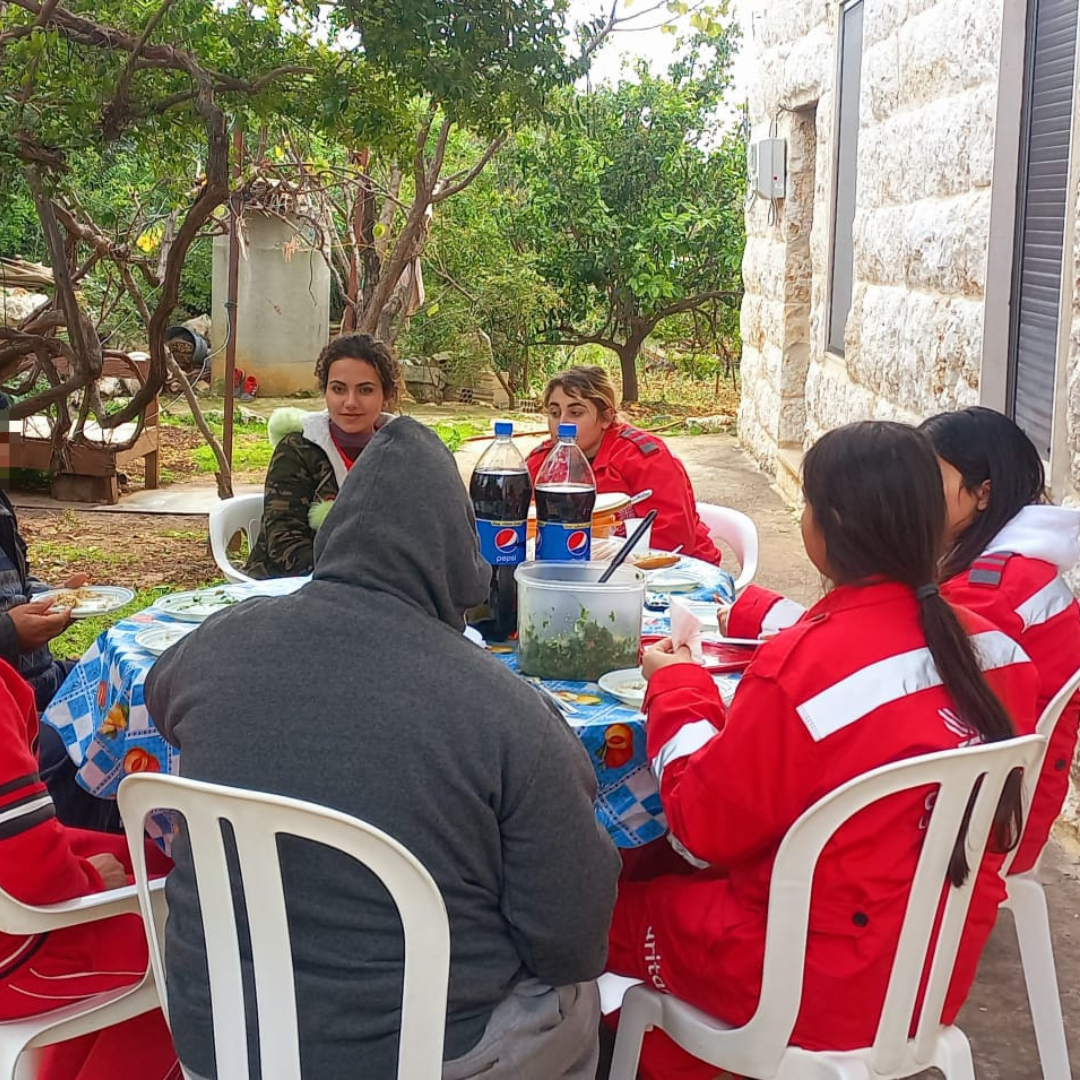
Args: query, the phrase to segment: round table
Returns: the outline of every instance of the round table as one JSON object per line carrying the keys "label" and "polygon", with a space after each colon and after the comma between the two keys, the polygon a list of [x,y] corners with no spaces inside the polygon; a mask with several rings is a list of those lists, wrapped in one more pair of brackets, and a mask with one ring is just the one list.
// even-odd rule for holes
{"label": "round table", "polygon": [[[179,773],[179,751],[160,737],[145,706],[144,684],[155,657],[135,643],[135,636],[150,625],[175,623],[174,619],[151,607],[119,622],[101,634],[71,672],[42,716],[42,721],[57,729],[78,769],[77,780],[90,794],[114,799],[121,780],[130,773],[146,771]],[[666,827],[655,781],[646,753],[644,719],[640,712],[607,695],[593,682],[542,681],[541,685],[563,703],[565,716],[587,749],[599,782],[595,813],[620,847],[636,847],[664,835]],[[692,567],[702,585],[684,595],[691,599],[730,601],[734,597],[731,574],[698,560],[683,558],[679,567]],[[308,579],[287,579],[228,586],[239,597],[277,595],[300,588]],[[669,629],[667,612],[643,612],[643,633],[664,635]],[[512,644],[487,646],[496,658],[516,671],[516,650]],[[148,832],[165,840],[173,832],[171,820],[165,815],[148,823]]]}

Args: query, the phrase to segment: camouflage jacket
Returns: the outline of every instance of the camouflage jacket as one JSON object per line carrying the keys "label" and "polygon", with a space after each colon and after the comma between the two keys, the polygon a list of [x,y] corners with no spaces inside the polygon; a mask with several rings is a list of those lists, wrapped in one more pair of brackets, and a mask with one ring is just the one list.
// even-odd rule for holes
{"label": "camouflage jacket", "polygon": [[[348,465],[334,444],[330,434],[328,412],[309,412],[295,408],[281,408],[272,414],[268,423],[268,436],[275,449],[267,471],[261,532],[244,569],[255,579],[303,575],[312,572],[315,535],[330,509],[348,470]],[[391,417],[385,413],[380,425]]]}

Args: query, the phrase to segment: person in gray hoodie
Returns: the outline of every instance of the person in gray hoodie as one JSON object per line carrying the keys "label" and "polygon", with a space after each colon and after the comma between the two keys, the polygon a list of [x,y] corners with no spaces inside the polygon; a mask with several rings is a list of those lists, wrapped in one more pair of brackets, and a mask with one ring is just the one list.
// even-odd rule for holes
{"label": "person in gray hoodie", "polygon": [[[314,580],[291,596],[251,600],[214,616],[157,661],[146,683],[146,702],[161,734],[180,749],[182,776],[310,800],[359,817],[398,839],[427,867],[442,891],[451,927],[451,963],[445,1049],[447,1080],[483,1075],[484,1080],[592,1080],[597,1054],[598,998],[593,980],[603,969],[619,864],[618,854],[593,814],[595,779],[587,754],[569,727],[529,685],[464,636],[464,612],[485,598],[491,570],[478,553],[473,512],[450,453],[430,430],[405,417],[382,428],[349,474],[316,540]],[[392,1080],[396,1069],[403,941],[396,909],[370,873],[345,856],[295,839],[281,846],[297,993],[304,1080]],[[168,881],[167,967],[170,1021],[180,1059],[189,1073],[215,1077],[212,1025],[201,922],[190,853],[180,837],[174,847],[176,866]]]}

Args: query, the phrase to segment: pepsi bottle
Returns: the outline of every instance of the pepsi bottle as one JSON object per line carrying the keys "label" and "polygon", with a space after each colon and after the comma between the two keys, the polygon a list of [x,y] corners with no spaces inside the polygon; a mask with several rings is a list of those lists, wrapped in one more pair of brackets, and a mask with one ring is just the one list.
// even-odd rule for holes
{"label": "pepsi bottle", "polygon": [[555,561],[588,561],[591,553],[591,525],[596,496],[596,483],[589,461],[576,443],[576,424],[559,424],[558,441],[541,466],[536,479],[536,499],[538,534],[536,556],[538,560]]}
{"label": "pepsi bottle", "polygon": [[470,487],[481,554],[492,567],[489,600],[489,616],[473,623],[484,637],[494,641],[505,641],[515,633],[517,622],[517,601],[514,569],[526,558],[526,529],[528,510],[532,495],[532,484],[524,459],[512,440],[511,422],[495,422],[495,441],[481,457],[472,474]]}

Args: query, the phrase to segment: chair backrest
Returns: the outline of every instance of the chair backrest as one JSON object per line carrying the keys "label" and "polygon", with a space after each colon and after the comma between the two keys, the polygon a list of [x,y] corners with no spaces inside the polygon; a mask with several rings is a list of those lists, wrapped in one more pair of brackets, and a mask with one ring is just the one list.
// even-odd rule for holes
{"label": "chair backrest", "polygon": [[[788,1044],[800,1007],[813,875],[820,853],[839,827],[864,808],[892,794],[931,785],[939,786],[908,899],[885,1001],[868,1065],[882,1075],[894,1075],[905,1055],[921,977],[929,957],[930,973],[915,1035],[915,1059],[928,1062],[940,1024],[940,1018],[972,892],[1004,784],[1014,768],[1031,769],[1043,751],[1044,737],[1033,735],[987,745],[940,752],[886,765],[844,784],[809,808],[791,827],[780,846],[771,875],[762,988],[757,1010],[744,1029],[747,1057],[724,1063],[733,1072],[748,1072],[769,1062],[778,1065]],[[953,849],[969,800],[972,806],[966,849],[971,870],[963,886],[949,888],[940,930],[930,955],[931,937]]]}
{"label": "chair backrest", "polygon": [[228,554],[228,545],[237,532],[243,531],[247,537],[249,549],[253,548],[261,532],[264,497],[260,493],[235,497],[221,501],[211,511],[209,517],[209,529],[211,548],[215,561],[228,581],[241,582],[253,580],[232,564]]}
{"label": "chair backrest", "polygon": [[[398,1073],[399,1080],[438,1080],[441,1074],[449,969],[449,923],[440,891],[428,872],[406,848],[380,830],[342,813],[302,801],[161,775],[141,774],[126,778],[117,794],[131,852],[140,899],[148,927],[152,926],[143,841],[144,817],[157,808],[182,812],[199,893],[209,973],[217,1076],[237,1080],[249,1078],[244,998],[236,916],[222,831],[225,821],[231,826],[243,892],[248,899],[245,913],[253,964],[262,1080],[300,1080],[300,1068],[293,966],[277,839],[282,834],[308,839],[344,852],[371,870],[388,890],[402,921],[405,944]],[[151,960],[168,1017],[161,933],[150,933]]]}
{"label": "chair backrest", "polygon": [[[1042,755],[1033,769],[1025,771],[1023,796],[1025,820],[1032,804],[1043,767],[1045,755],[1066,708],[1080,688],[1080,667],[1066,681],[1047,705],[1037,723],[1036,732],[1047,740]],[[1019,847],[1008,854],[1002,871],[1007,874]]]}
{"label": "chair backrest", "polygon": [[759,553],[759,540],[756,526],[749,516],[736,510],[707,503],[697,502],[696,507],[699,517],[709,530],[711,539],[724,541],[733,551],[740,564],[740,573],[733,584],[737,593],[751,583],[756,573]]}

